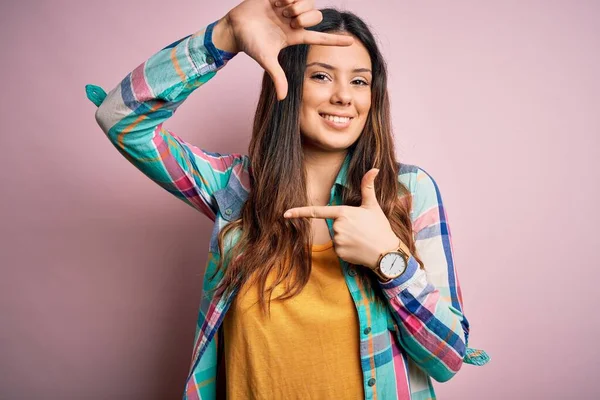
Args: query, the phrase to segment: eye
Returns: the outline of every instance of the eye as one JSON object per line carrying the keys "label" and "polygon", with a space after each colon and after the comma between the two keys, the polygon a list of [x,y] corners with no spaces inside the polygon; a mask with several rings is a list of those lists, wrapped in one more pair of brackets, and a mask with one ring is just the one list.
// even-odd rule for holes
{"label": "eye", "polygon": [[[312,74],[311,78],[321,81],[325,80],[323,78],[331,79],[329,77],[329,76],[323,73],[317,73],[313,75]],[[358,82],[359,82],[358,85],[361,86],[369,86],[369,84],[367,81],[360,79],[356,79],[352,81],[353,83]]]}
{"label": "eye", "polygon": [[311,78],[314,78],[318,80],[324,80],[320,78],[316,78],[318,77],[324,77],[328,78],[328,76],[322,73],[316,73],[318,74],[314,74]]}
{"label": "eye", "polygon": [[361,80],[357,79],[357,80],[352,81],[355,82],[359,82],[362,84],[360,85],[368,86],[369,84],[369,83],[363,80]]}

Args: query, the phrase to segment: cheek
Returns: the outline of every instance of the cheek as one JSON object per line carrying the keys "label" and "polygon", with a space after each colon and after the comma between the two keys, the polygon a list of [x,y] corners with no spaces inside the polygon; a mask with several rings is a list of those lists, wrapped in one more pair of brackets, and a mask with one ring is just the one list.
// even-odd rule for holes
{"label": "cheek", "polygon": [[356,106],[359,112],[360,113],[364,115],[362,116],[367,116],[370,110],[371,106],[371,94],[369,91],[369,93],[362,97],[357,99]]}
{"label": "cheek", "polygon": [[366,125],[366,123],[368,119],[370,111],[370,99],[369,99],[364,102],[356,104],[357,110],[360,116],[359,124],[357,124],[357,130],[362,133]]}
{"label": "cheek", "polygon": [[310,110],[306,105],[302,105],[300,108],[299,120],[299,124],[301,131],[311,124],[311,116]]}
{"label": "cheek", "polygon": [[361,117],[360,119],[363,126],[368,118],[368,117],[371,110],[371,104],[370,99],[366,99],[365,101],[358,103],[357,101],[356,106],[358,113]]}
{"label": "cheek", "polygon": [[312,99],[311,95],[311,91],[305,88],[301,102],[300,108],[299,123],[301,128],[310,124],[313,117],[312,115],[315,109],[313,97]]}
{"label": "cheek", "polygon": [[303,102],[301,106],[300,105],[299,122],[300,128],[314,129],[314,128],[319,121],[320,117],[316,110],[317,110],[317,106],[307,102]]}

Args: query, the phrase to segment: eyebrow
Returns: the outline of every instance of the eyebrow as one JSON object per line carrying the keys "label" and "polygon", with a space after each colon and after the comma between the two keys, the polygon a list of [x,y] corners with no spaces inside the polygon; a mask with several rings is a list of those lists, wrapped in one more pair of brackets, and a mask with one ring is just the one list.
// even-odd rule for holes
{"label": "eyebrow", "polygon": [[[336,70],[336,68],[328,64],[319,62],[312,62],[314,63],[309,64],[306,66],[307,68],[312,66],[317,65],[330,70]],[[370,69],[366,68],[358,68],[351,71],[355,73],[360,72],[367,72],[372,74],[372,72]]]}

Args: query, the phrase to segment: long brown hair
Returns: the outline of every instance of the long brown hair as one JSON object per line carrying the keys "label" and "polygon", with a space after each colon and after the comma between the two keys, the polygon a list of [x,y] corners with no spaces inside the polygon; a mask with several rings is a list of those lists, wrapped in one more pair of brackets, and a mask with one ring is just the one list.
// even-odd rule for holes
{"label": "long brown hair", "polygon": [[[288,96],[283,100],[278,102],[272,80],[265,71],[254,120],[252,137],[249,145],[250,171],[250,192],[238,219],[224,226],[218,236],[219,254],[223,254],[223,245],[226,235],[233,230],[241,229],[239,240],[224,257],[220,257],[214,276],[228,262],[222,280],[214,290],[219,294],[230,294],[238,290],[243,283],[258,284],[260,309],[265,313],[267,294],[270,306],[272,292],[276,285],[286,283],[286,291],[276,299],[284,300],[297,295],[307,283],[311,270],[311,252],[312,240],[309,218],[284,219],[283,214],[288,208],[309,205],[299,123],[299,112],[302,98],[305,69],[309,45],[297,45],[284,48],[278,56],[289,83]],[[396,160],[390,118],[390,106],[387,88],[386,64],[367,25],[354,13],[322,8],[323,19],[320,24],[307,29],[322,32],[347,32],[362,42],[370,54],[373,71],[371,108],[363,132],[348,150],[351,156],[347,174],[347,187],[339,187],[343,204],[358,207],[361,203],[361,179],[370,168],[379,168],[375,183],[377,199],[394,232],[409,247],[422,269],[423,265],[415,251],[410,214],[411,198],[408,189],[398,181],[399,164]],[[359,281],[365,288],[370,300],[384,306],[382,294],[374,274],[365,267],[357,267]],[[277,272],[269,288],[265,288],[267,277],[271,271]]]}

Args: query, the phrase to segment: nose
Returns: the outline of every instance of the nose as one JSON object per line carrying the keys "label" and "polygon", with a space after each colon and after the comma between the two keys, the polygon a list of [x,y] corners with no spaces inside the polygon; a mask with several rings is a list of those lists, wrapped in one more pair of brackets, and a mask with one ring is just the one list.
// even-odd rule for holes
{"label": "nose", "polygon": [[343,105],[350,105],[352,102],[352,97],[350,89],[348,84],[342,83],[338,83],[334,86],[334,90],[332,94],[331,99],[332,104]]}

